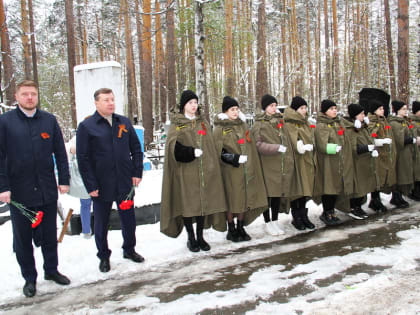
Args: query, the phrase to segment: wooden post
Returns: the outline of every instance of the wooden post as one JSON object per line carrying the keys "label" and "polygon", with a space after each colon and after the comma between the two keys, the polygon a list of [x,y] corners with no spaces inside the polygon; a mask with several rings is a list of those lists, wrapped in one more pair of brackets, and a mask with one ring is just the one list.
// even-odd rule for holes
{"label": "wooden post", "polygon": [[58,239],[58,242],[61,243],[63,239],[64,235],[66,231],[72,215],[73,211],[73,209],[69,209],[69,211],[66,218],[64,223],[62,229],[61,233]]}

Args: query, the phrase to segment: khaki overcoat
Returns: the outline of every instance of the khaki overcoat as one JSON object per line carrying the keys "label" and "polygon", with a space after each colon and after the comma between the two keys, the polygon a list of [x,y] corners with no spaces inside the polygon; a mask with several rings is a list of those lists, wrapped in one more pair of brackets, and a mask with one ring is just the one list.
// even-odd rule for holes
{"label": "khaki overcoat", "polygon": [[[315,141],[317,158],[314,195],[318,196],[325,195],[336,195],[351,196],[354,190],[353,181],[353,165],[351,147],[351,142],[348,135],[345,131],[338,117],[334,118],[330,118],[323,113],[319,113],[317,119],[317,124],[315,130]],[[338,153],[334,154],[327,154],[327,144],[336,144],[342,147]]]}
{"label": "khaki overcoat", "polygon": [[[226,213],[227,208],[220,167],[219,156],[216,151],[212,133],[208,123],[198,114],[195,120],[190,120],[180,113],[171,112],[171,123],[166,141],[160,219],[160,226],[161,232],[170,237],[177,237],[183,229],[183,217],[205,216],[205,228],[212,227],[219,231],[226,231]],[[176,162],[174,153],[176,140],[185,146],[191,146],[195,148],[200,148],[203,152],[202,156],[188,163]]]}
{"label": "khaki overcoat", "polygon": [[[415,147],[413,158],[414,172],[414,180],[416,181],[420,181],[420,151],[419,142]],[[414,128],[414,133],[413,131],[414,136],[419,137],[420,137],[420,117],[414,115],[410,115],[409,118]]]}
{"label": "khaki overcoat", "polygon": [[[297,150],[297,143],[300,139],[305,144],[310,144],[314,145],[315,140],[314,131],[316,126],[308,123],[308,117],[304,117],[292,108],[288,107],[284,111],[285,129],[288,136],[289,136],[294,155],[294,171],[295,175],[290,182],[290,186],[294,189],[291,194],[292,196],[301,197],[312,197],[314,189],[315,177],[315,155],[314,151],[307,151],[303,154],[300,154]],[[315,145],[313,149],[315,150]]]}
{"label": "khaki overcoat", "polygon": [[[267,209],[267,193],[265,187],[259,158],[255,144],[255,140],[250,132],[246,123],[239,118],[233,120],[225,119],[225,114],[219,115],[214,118],[214,136],[218,159],[221,166],[224,188],[229,212],[236,214],[244,213],[244,225],[248,225]],[[247,156],[247,162],[240,164],[236,167],[221,160],[222,149],[234,154]]]}
{"label": "khaki overcoat", "polygon": [[397,151],[396,164],[397,186],[398,190],[405,194],[409,194],[413,188],[414,178],[414,171],[413,158],[415,151],[415,144],[411,143],[409,144],[405,144],[405,139],[414,136],[414,127],[407,118],[396,116],[391,116],[389,120],[393,134]]}
{"label": "khaki overcoat", "polygon": [[[256,115],[254,124],[252,130],[253,135],[256,140],[257,148],[260,157],[262,170],[263,171],[265,186],[269,197],[287,197],[296,196],[296,189],[291,184],[294,173],[294,155],[288,135],[285,132],[285,125],[281,113],[277,113],[271,116],[264,113]],[[286,152],[282,153],[278,152],[280,145],[287,147]]]}
{"label": "khaki overcoat", "polygon": [[393,139],[393,133],[390,125],[387,118],[378,116],[374,114],[369,113],[368,117],[370,122],[368,126],[369,133],[375,135],[375,139],[381,139],[388,138],[392,139],[392,144],[385,144],[381,147],[376,147],[380,157],[377,158],[377,172],[379,183],[380,190],[386,193],[390,193],[393,187],[396,183],[396,150],[395,143]]}
{"label": "khaki overcoat", "polygon": [[371,152],[367,152],[360,154],[357,153],[357,149],[358,145],[373,145],[374,138],[372,138],[365,123],[362,123],[362,128],[354,128],[354,120],[349,117],[345,117],[342,121],[343,126],[351,141],[353,159],[354,179],[354,195],[351,197],[357,198],[362,197],[371,192],[378,190],[378,181],[376,173],[376,160],[378,159],[372,156]]}

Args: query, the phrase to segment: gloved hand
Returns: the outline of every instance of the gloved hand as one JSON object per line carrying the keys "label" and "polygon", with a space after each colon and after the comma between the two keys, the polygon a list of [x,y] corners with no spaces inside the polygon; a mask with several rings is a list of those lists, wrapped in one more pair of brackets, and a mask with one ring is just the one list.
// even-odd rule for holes
{"label": "gloved hand", "polygon": [[303,154],[305,153],[305,148],[302,140],[298,140],[297,143],[297,149],[298,153]]}
{"label": "gloved hand", "polygon": [[246,163],[247,161],[247,155],[240,155],[238,163],[239,162],[241,164]]}
{"label": "gloved hand", "polygon": [[374,150],[375,145],[368,145],[368,151],[371,152]]}
{"label": "gloved hand", "polygon": [[367,124],[371,123],[370,122],[369,118],[367,117],[369,116],[365,116],[364,118],[364,122]]}
{"label": "gloved hand", "polygon": [[374,139],[374,145],[377,147],[382,147],[385,141],[384,140],[386,139]]}
{"label": "gloved hand", "polygon": [[342,147],[343,146],[337,145],[336,150],[337,153],[341,151]]}
{"label": "gloved hand", "polygon": [[356,119],[354,122],[354,127],[358,129],[362,127],[362,124],[360,120]]}
{"label": "gloved hand", "polygon": [[279,152],[281,153],[285,153],[287,151],[287,147],[283,145],[280,144],[278,151]]}
{"label": "gloved hand", "polygon": [[392,143],[392,139],[390,138],[384,138],[383,141],[384,139],[383,143],[386,144],[391,144]]}
{"label": "gloved hand", "polygon": [[415,137],[413,139],[413,144],[416,144],[417,141]]}
{"label": "gloved hand", "polygon": [[313,145],[311,144],[305,144],[304,147],[305,151],[310,151],[308,152],[313,151]]}
{"label": "gloved hand", "polygon": [[196,158],[202,156],[203,152],[201,149],[194,149],[194,155]]}
{"label": "gloved hand", "polygon": [[377,150],[373,150],[371,154],[371,156],[375,158],[379,156],[379,155]]}

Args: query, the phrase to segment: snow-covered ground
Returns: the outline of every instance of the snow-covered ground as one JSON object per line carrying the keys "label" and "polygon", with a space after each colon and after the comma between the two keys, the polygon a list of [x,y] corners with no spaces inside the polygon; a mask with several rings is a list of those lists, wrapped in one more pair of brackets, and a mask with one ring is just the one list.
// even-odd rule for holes
{"label": "snow-covered ground", "polygon": [[[188,273],[200,275],[206,280],[212,279],[213,271],[252,260],[263,259],[275,254],[292,252],[301,249],[313,250],[317,244],[333,241],[350,239],[355,235],[386,227],[389,221],[407,220],[411,215],[417,218],[416,223],[396,234],[400,240],[397,244],[358,249],[347,254],[315,258],[306,263],[301,263],[291,267],[284,264],[274,264],[256,268],[242,286],[227,290],[212,289],[183,296],[171,301],[162,301],[150,290],[146,288],[138,293],[117,301],[108,301],[99,305],[64,309],[64,313],[81,314],[98,314],[116,312],[154,314],[189,314],[201,312],[206,309],[224,308],[243,303],[256,303],[250,314],[296,314],[300,312],[307,314],[359,314],[363,313],[388,314],[420,314],[420,274],[419,270],[420,252],[419,206],[412,203],[409,214],[395,212],[384,220],[379,217],[368,224],[348,227],[344,229],[326,229],[320,234],[313,235],[306,241],[260,249],[259,246],[299,234],[290,223],[291,217],[282,213],[279,218],[285,230],[285,235],[273,237],[266,234],[261,216],[246,229],[253,239],[249,242],[235,244],[225,240],[225,234],[210,230],[205,230],[205,237],[212,247],[210,252],[190,253],[185,245],[187,238],[185,231],[176,239],[169,238],[159,232],[159,223],[155,224],[138,226],[136,231],[137,241],[136,250],[146,258],[145,263],[137,264],[122,258],[122,239],[120,231],[110,231],[108,237],[111,254],[111,272],[102,274],[98,268],[94,238],[85,239],[80,236],[66,236],[59,246],[59,270],[73,281],[69,287],[61,287],[43,279],[42,254],[39,248],[34,249],[38,273],[37,296],[33,299],[26,299],[22,293],[23,280],[12,247],[12,230],[10,220],[0,227],[1,278],[0,285],[0,305],[25,303],[41,303],[40,296],[85,288],[86,294],[94,289],[96,285],[112,290],[116,280],[126,282],[143,277],[152,277],[154,273],[173,264],[181,266],[179,272],[180,284],[175,280],[162,283],[160,290],[171,292],[179,285],[198,280],[190,279]],[[161,171],[145,172],[143,181],[136,192],[135,206],[160,202]],[[270,296],[283,289],[287,290],[303,282],[310,292],[303,296],[292,297],[285,302],[271,301]],[[375,274],[361,271],[338,279],[327,286],[320,285],[319,281],[329,279],[357,265],[381,266],[384,270]],[[319,219],[322,208],[310,202],[310,217],[319,229],[324,226]],[[67,196],[61,196],[60,201],[65,209],[72,208],[77,210],[79,206],[78,200]],[[245,247],[256,247],[242,255],[229,255]],[[213,258],[218,254],[227,256],[222,260]],[[387,202],[391,196],[382,195]],[[190,266],[191,261],[197,262]]]}

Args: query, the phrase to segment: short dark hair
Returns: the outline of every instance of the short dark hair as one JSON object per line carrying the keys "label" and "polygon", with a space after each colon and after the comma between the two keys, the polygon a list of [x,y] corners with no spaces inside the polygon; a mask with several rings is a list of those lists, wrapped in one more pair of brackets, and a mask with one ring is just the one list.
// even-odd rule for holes
{"label": "short dark hair", "polygon": [[113,95],[113,90],[109,88],[101,88],[97,90],[96,90],[94,94],[94,98],[96,102],[99,98],[99,95],[102,94],[110,94],[112,93]]}
{"label": "short dark hair", "polygon": [[22,87],[33,87],[37,89],[38,91],[38,86],[35,81],[31,80],[24,80],[22,81],[17,84],[17,88],[16,91],[17,91]]}

